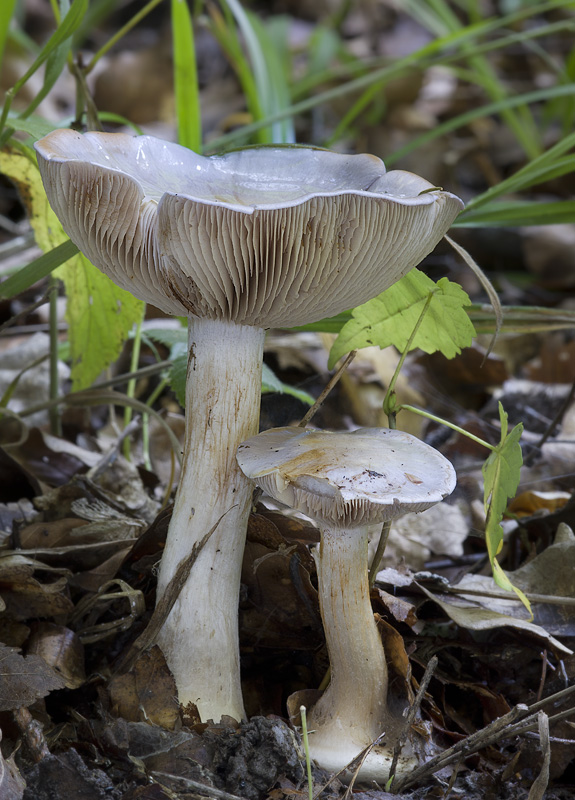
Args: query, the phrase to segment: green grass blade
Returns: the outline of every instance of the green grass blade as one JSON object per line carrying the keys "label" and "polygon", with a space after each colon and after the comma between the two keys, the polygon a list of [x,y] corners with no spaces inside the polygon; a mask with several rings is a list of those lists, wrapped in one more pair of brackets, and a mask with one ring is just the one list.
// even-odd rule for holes
{"label": "green grass blade", "polygon": [[16,0],[3,0],[0,4],[0,66],[1,68],[6,42],[8,37],[8,33],[13,14],[16,4]]}
{"label": "green grass blade", "polygon": [[[434,40],[410,55],[382,67],[369,69],[367,73],[359,75],[343,84],[306,98],[276,113],[237,129],[210,142],[209,151],[214,152],[230,147],[249,136],[256,134],[274,122],[304,113],[320,105],[330,103],[347,95],[362,91],[374,83],[384,79],[390,79],[414,68],[423,69],[435,63],[443,63],[454,60],[460,60],[464,55],[459,51],[464,44],[471,43],[500,29],[511,28],[519,22],[533,15],[546,13],[566,5],[567,0],[553,0],[552,2],[542,3],[527,10],[523,9],[508,15],[472,24],[456,32]],[[478,47],[479,53],[500,48],[500,42],[489,42]],[[506,45],[511,44],[520,38],[520,34],[513,34],[501,41]],[[559,22],[562,29],[571,27],[571,20]],[[523,36],[536,35],[528,31]],[[352,71],[356,71],[356,66],[351,66]],[[322,80],[330,78],[328,73]]]}
{"label": "green grass blade", "polygon": [[[291,95],[288,83],[288,76],[291,72],[290,51],[288,43],[289,31],[286,18],[273,18],[265,25],[254,15],[250,13],[249,18],[259,42],[266,67],[266,75],[268,95],[263,109],[265,114],[272,114],[287,107],[291,104]],[[276,143],[294,143],[296,139],[293,118],[289,117],[272,125],[272,141]]]}
{"label": "green grass blade", "polygon": [[5,281],[0,284],[0,298],[9,299],[21,293],[38,281],[44,278],[57,268],[79,252],[77,246],[68,240],[31,262]]}
{"label": "green grass blade", "polygon": [[[0,133],[4,131],[6,120],[11,106],[12,100],[30,78],[58,49],[79,27],[88,7],[88,0],[75,0],[58,26],[28,70],[6,94],[6,99],[0,120]],[[1,147],[4,142],[0,142]]]}
{"label": "green grass blade", "polygon": [[566,152],[575,147],[575,132],[562,139],[542,154],[524,166],[513,175],[482,193],[470,201],[458,219],[462,222],[472,209],[476,209],[490,202],[506,193],[516,192],[529,187],[560,176],[571,171],[575,155],[563,156]]}
{"label": "green grass blade", "polygon": [[[273,116],[291,103],[285,73],[285,67],[280,54],[285,48],[279,48],[264,26],[255,15],[246,13],[239,0],[224,0],[226,5],[231,12],[242,35],[248,55],[258,100],[255,109],[250,108],[255,119],[257,113],[260,118]],[[268,130],[264,130],[263,136],[266,142],[294,142],[295,136],[289,114],[272,123]],[[261,134],[258,141],[262,141]]]}
{"label": "green grass blade", "polygon": [[191,15],[186,0],[172,0],[171,6],[172,18],[172,30],[174,61],[174,81],[178,139],[179,143],[197,152],[201,152],[202,140],[201,117],[193,26]]}
{"label": "green grass blade", "polygon": [[37,93],[32,101],[22,113],[20,118],[25,118],[31,115],[52,89],[65,68],[69,52],[70,54],[73,37],[70,37],[53,51],[47,59],[43,85]]}
{"label": "green grass blade", "polygon": [[573,85],[561,85],[506,98],[502,100],[479,107],[449,120],[430,131],[413,139],[386,159],[386,165],[390,166],[412,151],[445,134],[462,127],[479,118],[500,113],[507,109],[538,102],[545,101],[552,97],[575,96],[575,84]]}
{"label": "green grass blade", "polygon": [[[271,136],[269,125],[261,122],[265,116],[261,104],[254,76],[249,63],[242,49],[232,15],[228,8],[224,7],[225,16],[216,8],[210,5],[209,9],[211,20],[211,31],[226,55],[240,82],[247,106],[252,118],[256,122],[251,125],[245,126],[240,130],[222,138],[231,139],[235,142],[247,140],[253,131],[257,143],[264,144],[269,142]],[[210,150],[219,149],[219,144],[210,143]],[[285,118],[282,113],[281,118]]]}
{"label": "green grass blade", "polygon": [[[455,32],[464,27],[457,16],[444,0],[427,0],[426,4],[412,1],[408,5],[408,11],[437,35],[444,35],[449,32]],[[527,155],[532,158],[538,155],[541,149],[539,132],[528,105],[515,108],[505,107],[501,112],[502,117]],[[480,83],[493,102],[504,100],[509,95],[499,79],[491,63],[482,55],[469,55],[469,44],[463,44],[462,52],[468,62],[471,74],[470,81]],[[469,3],[466,8],[472,21],[477,22],[480,17],[478,10],[473,8],[473,4]],[[425,16],[420,12],[426,10]]]}
{"label": "green grass blade", "polygon": [[57,48],[61,45],[78,29],[87,10],[88,6],[88,0],[74,0],[69,10],[56,30],[41,50],[38,56],[25,74],[13,87],[13,94],[16,94],[29,79],[42,65]]}
{"label": "green grass blade", "polygon": [[540,202],[520,201],[496,202],[477,210],[472,210],[454,223],[454,227],[471,227],[532,226],[556,224],[572,224],[575,219],[575,201]]}
{"label": "green grass blade", "polygon": [[14,130],[23,132],[28,134],[36,140],[44,136],[53,131],[55,127],[60,127],[42,117],[34,115],[26,119],[19,117],[9,115],[7,121],[10,127]]}

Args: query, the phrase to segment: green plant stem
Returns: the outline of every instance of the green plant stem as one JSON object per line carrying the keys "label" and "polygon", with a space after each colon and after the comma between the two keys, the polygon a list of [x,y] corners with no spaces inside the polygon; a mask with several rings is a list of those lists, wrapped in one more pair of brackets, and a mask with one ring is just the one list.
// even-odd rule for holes
{"label": "green plant stem", "polygon": [[59,8],[57,0],[50,0],[50,3],[55,20],[58,26],[60,24],[61,20],[60,8]]}
{"label": "green plant stem", "polygon": [[383,523],[377,548],[369,567],[369,588],[371,589],[375,583],[376,577],[388,540],[392,522],[389,520]]}
{"label": "green plant stem", "polygon": [[87,72],[81,60],[81,54],[79,54],[78,61],[71,60],[69,64],[69,68],[75,80],[76,86],[76,117],[74,123],[77,127],[81,126],[83,113],[86,112],[87,130],[103,131],[103,127],[100,121],[97,109],[86,81]]}
{"label": "green plant stem", "polygon": [[298,424],[299,427],[305,427],[317,412],[331,391],[339,381],[344,372],[357,354],[357,350],[353,350],[347,355],[315,401]]}
{"label": "green plant stem", "polygon": [[390,428],[395,429],[396,410],[395,401],[395,386],[408,353],[412,348],[413,342],[425,316],[433,298],[433,293],[430,292],[403,351],[390,382],[383,402],[383,409],[388,418],[388,423]]}
{"label": "green plant stem", "polygon": [[300,708],[302,735],[306,762],[306,766],[308,787],[308,800],[313,800],[313,781],[311,767],[311,760],[310,756],[307,723],[306,707],[302,705]]}
{"label": "green plant stem", "polygon": [[[136,325],[132,350],[130,366],[130,372],[135,372],[138,365],[140,355],[142,336],[142,318]],[[135,398],[136,380],[137,379],[133,378],[129,380],[126,393],[128,397]],[[123,453],[125,458],[129,461],[131,452],[130,437],[125,437],[123,444]],[[124,413],[124,428],[128,426],[132,418],[132,407],[126,406]]]}
{"label": "green plant stem", "polygon": [[[50,362],[49,395],[51,401],[58,397],[59,384],[58,377],[58,346],[59,342],[58,333],[58,280],[51,276],[50,280],[49,301],[49,342]],[[58,405],[50,406],[49,412],[50,428],[52,434],[56,436],[61,436],[62,432],[61,417]]]}
{"label": "green plant stem", "polygon": [[445,419],[432,414],[424,410],[408,404],[402,404],[397,406],[397,410],[407,410],[450,428],[460,434],[488,449],[494,452],[497,448],[493,445]]}
{"label": "green plant stem", "polygon": [[110,51],[117,43],[122,38],[153,10],[157,6],[163,1],[161,0],[151,0],[110,38],[107,43],[100,48],[94,55],[88,64],[85,68],[85,75],[90,73],[102,57]]}
{"label": "green plant stem", "polygon": [[[144,465],[146,469],[151,470],[152,468],[149,449],[150,447],[149,414],[144,414],[142,421],[142,452]],[[168,377],[164,377],[158,384],[155,390],[150,395],[146,401],[146,405],[150,407],[154,404],[155,400],[159,397],[169,383]]]}

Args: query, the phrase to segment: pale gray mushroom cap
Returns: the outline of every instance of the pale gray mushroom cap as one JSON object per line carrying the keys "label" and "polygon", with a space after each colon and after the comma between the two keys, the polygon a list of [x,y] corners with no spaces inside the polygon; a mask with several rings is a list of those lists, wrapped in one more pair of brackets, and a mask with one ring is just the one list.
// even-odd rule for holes
{"label": "pale gray mushroom cap", "polygon": [[237,457],[241,469],[271,497],[329,526],[357,527],[393,519],[405,513],[422,511],[439,502],[454,490],[456,482],[455,470],[449,461],[438,451],[411,435],[397,430],[377,428],[366,428],[351,432],[334,432],[304,429],[297,427],[284,427],[269,430],[247,440],[239,446]]}
{"label": "pale gray mushroom cap", "polygon": [[420,262],[445,234],[464,204],[455,195],[435,189],[428,181],[405,171],[388,172],[378,158],[367,155],[343,155],[315,148],[273,146],[235,151],[221,156],[203,157],[183,147],[148,136],[133,137],[125,134],[86,133],[59,128],[35,144],[40,168],[50,204],[73,242],[103,272],[134,295],[172,314],[191,314],[264,327],[302,325],[356,306],[382,292]]}

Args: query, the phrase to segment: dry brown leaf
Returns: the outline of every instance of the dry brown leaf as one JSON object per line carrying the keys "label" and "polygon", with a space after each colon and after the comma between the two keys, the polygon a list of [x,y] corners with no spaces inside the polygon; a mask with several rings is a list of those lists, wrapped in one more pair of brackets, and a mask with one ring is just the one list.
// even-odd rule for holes
{"label": "dry brown leaf", "polygon": [[6,607],[6,614],[17,621],[38,617],[43,618],[61,615],[67,616],[73,610],[73,605],[67,593],[67,577],[61,577],[49,583],[42,583],[33,576],[36,570],[51,573],[68,573],[66,569],[54,569],[34,559],[14,553],[9,553],[0,559],[0,592]]}
{"label": "dry brown leaf", "polygon": [[[553,544],[526,564],[514,571],[508,573],[511,582],[526,593],[569,598],[575,597],[575,535],[569,526],[560,522]],[[510,599],[504,599],[488,596],[502,591],[490,576],[466,575],[457,585],[457,589],[464,589],[485,591],[487,595],[461,595],[468,600],[497,612],[513,616],[517,613],[522,613],[522,604],[514,597],[510,595]],[[534,622],[550,633],[557,635],[570,636],[575,635],[575,607],[540,603],[533,603]]]}
{"label": "dry brown leaf", "polygon": [[455,600],[451,597],[452,602],[446,602],[430,592],[422,584],[417,584],[422,591],[434,602],[438,604],[445,613],[459,626],[470,630],[483,631],[504,627],[508,627],[527,632],[544,642],[548,648],[563,654],[572,654],[571,650],[549,634],[546,630],[539,626],[522,619],[494,612],[462,600]]}
{"label": "dry brown leaf", "polygon": [[41,622],[34,625],[28,646],[28,655],[34,654],[39,656],[62,677],[67,688],[72,689],[79,688],[84,682],[86,678],[84,664],[84,651],[81,641],[73,631],[63,626],[47,622]]}
{"label": "dry brown leaf", "polygon": [[5,711],[32,704],[38,699],[44,697],[52,690],[64,688],[65,682],[40,656],[36,655],[23,656],[14,648],[6,646],[0,643],[0,710]]}
{"label": "dry brown leaf", "polygon": [[[5,760],[0,750],[0,797],[4,800],[20,800],[23,796],[26,783],[20,774],[12,756]],[[2,733],[0,729],[0,741],[2,737]]]}
{"label": "dry brown leaf", "polygon": [[177,689],[173,678],[169,671],[160,649],[155,645],[147,651],[140,654],[132,668],[123,675],[113,677],[107,686],[114,712],[125,719],[132,721],[147,721],[170,730],[174,729],[179,718],[179,705],[177,701]]}

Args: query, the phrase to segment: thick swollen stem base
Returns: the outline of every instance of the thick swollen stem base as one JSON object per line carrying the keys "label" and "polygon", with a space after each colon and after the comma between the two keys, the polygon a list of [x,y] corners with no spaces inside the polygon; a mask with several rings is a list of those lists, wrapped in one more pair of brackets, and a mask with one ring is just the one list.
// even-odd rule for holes
{"label": "thick swollen stem base", "polygon": [[[368,581],[367,528],[348,529],[322,528],[321,543],[317,560],[320,604],[331,668],[331,683],[308,715],[310,755],[320,766],[333,773],[342,769],[384,732],[383,746],[376,746],[366,758],[358,776],[360,780],[375,780],[383,784],[388,780],[398,728],[397,722],[387,708],[388,677],[384,650],[371,607]],[[397,771],[400,775],[418,764],[406,751],[399,760]]]}
{"label": "thick swollen stem base", "polygon": [[264,330],[215,320],[204,320],[191,317],[189,321],[189,358],[186,392],[186,431],[181,475],[158,580],[158,597],[162,594],[179,564],[212,527],[217,527],[200,554],[163,628],[158,641],[176,682],[180,704],[195,704],[202,720],[219,721],[224,714],[240,721],[245,717],[240,684],[238,631],[238,608],[241,565],[253,486],[236,464],[236,449],[242,441],[258,432]]}

